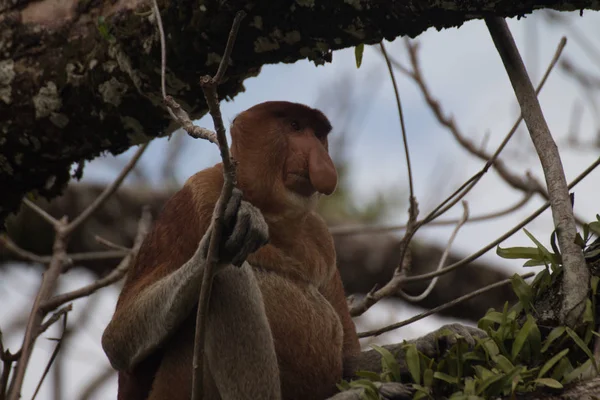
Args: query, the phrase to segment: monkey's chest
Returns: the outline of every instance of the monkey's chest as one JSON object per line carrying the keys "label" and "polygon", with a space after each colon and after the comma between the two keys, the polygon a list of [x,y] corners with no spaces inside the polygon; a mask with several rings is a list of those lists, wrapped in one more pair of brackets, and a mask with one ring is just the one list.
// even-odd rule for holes
{"label": "monkey's chest", "polygon": [[272,272],[256,271],[259,284],[262,292],[267,314],[273,335],[280,368],[283,397],[284,400],[299,399],[323,399],[333,393],[342,376],[342,352],[343,332],[340,319],[332,306],[313,285],[299,284],[287,278]]}

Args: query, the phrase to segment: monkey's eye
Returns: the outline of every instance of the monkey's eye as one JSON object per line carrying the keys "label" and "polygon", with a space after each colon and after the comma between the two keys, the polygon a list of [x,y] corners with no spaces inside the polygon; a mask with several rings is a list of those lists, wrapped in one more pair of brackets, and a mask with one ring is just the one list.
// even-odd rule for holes
{"label": "monkey's eye", "polygon": [[291,126],[293,130],[298,131],[300,131],[300,125],[297,120],[293,120],[290,122],[290,126]]}

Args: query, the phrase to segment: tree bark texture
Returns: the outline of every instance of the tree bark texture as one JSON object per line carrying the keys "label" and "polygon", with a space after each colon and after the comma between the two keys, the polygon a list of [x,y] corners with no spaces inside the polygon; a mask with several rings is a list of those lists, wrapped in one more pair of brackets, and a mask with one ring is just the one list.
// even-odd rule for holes
{"label": "tree bark texture", "polygon": [[[118,154],[132,146],[172,132],[176,128],[161,105],[159,40],[149,2],[140,0],[87,1],[65,0],[0,0],[0,189],[0,227],[8,214],[16,210],[23,195],[32,192],[51,198],[59,194],[69,180],[71,165],[107,152]],[[320,65],[331,59],[332,51],[364,43],[370,44],[404,35],[414,37],[430,27],[438,29],[459,26],[466,21],[492,15],[506,17],[521,16],[541,8],[561,10],[600,9],[599,0],[492,1],[488,0],[426,0],[415,2],[384,0],[357,0],[335,1],[298,0],[292,1],[250,0],[212,1],[200,0],[158,1],[165,26],[168,58],[167,75],[167,91],[196,119],[207,111],[198,81],[201,75],[214,73],[220,60],[235,13],[243,9],[249,14],[242,24],[226,82],[219,87],[220,99],[229,99],[244,90],[243,80],[259,73],[262,64],[292,62],[306,57]]]}

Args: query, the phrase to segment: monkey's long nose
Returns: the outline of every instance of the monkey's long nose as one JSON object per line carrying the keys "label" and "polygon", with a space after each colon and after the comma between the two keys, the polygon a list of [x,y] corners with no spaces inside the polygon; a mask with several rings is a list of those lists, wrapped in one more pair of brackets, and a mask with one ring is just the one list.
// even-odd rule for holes
{"label": "monkey's long nose", "polygon": [[327,151],[320,145],[319,145],[312,148],[309,154],[308,166],[309,170],[309,176],[311,183],[317,192],[327,195],[329,195],[335,191],[337,184],[337,173],[334,165]]}

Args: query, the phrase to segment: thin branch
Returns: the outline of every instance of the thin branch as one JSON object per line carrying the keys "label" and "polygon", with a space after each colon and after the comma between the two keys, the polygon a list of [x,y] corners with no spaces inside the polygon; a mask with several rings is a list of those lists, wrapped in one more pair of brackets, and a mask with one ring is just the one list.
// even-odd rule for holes
{"label": "thin branch", "polygon": [[[486,164],[486,171],[492,165],[503,180],[513,188],[526,192],[534,191],[538,193],[548,200],[548,195],[544,187],[538,182],[532,179],[524,179],[511,172],[503,161],[498,158],[499,153],[503,150],[508,142],[517,130],[523,118],[522,113],[518,118],[493,155],[487,154],[482,147],[476,145],[465,136],[460,130],[452,117],[446,116],[441,108],[440,103],[434,98],[428,87],[422,74],[417,52],[417,47],[413,45],[408,45],[408,50],[413,70],[407,75],[412,78],[419,88],[438,122],[448,129],[452,135],[461,146],[470,153],[485,161],[492,160]],[[564,36],[559,43],[555,52],[536,90],[536,94],[539,94],[560,57],[566,44],[566,39]]]}
{"label": "thin branch", "polygon": [[396,100],[398,113],[400,121],[403,142],[407,167],[410,195],[411,198],[415,198],[414,194],[414,190],[412,170],[406,130],[403,111],[401,103],[400,95],[395,76],[391,63],[385,48],[383,41],[380,44],[380,50],[385,59],[388,70],[392,83]]}
{"label": "thin branch", "polygon": [[63,317],[63,328],[61,336],[57,341],[57,343],[49,360],[40,379],[32,397],[32,400],[35,400],[43,382],[49,371],[59,352],[63,342],[64,337],[66,330],[67,322],[67,318],[68,314],[64,312]]}
{"label": "thin branch", "polygon": [[66,235],[70,234],[76,229],[91,215],[116,191],[132,169],[134,168],[140,158],[148,147],[149,143],[148,142],[141,145],[114,181],[107,187],[103,191],[93,202],[66,227],[65,232]]}
{"label": "thin branch", "polygon": [[25,250],[21,248],[15,243],[5,234],[0,234],[0,243],[8,250],[18,257],[25,260],[38,263],[44,264],[48,262],[46,258],[35,254]]}
{"label": "thin branch", "polygon": [[559,152],[544,117],[537,97],[506,21],[500,17],[486,18],[486,24],[496,47],[505,67],[520,105],[522,114],[529,131],[533,143],[542,165],[550,199],[552,214],[558,236],[558,240],[564,266],[563,285],[564,293],[562,301],[561,319],[563,323],[573,327],[579,322],[579,318],[584,310],[589,286],[589,271],[586,266],[582,250],[575,242],[577,231],[568,188]]}
{"label": "thin branch", "polygon": [[[406,225],[378,226],[371,226],[361,225],[359,226],[352,226],[330,227],[329,229],[332,235],[339,236],[343,236],[359,234],[387,233],[406,229]],[[518,202],[504,209],[474,217],[470,217],[465,223],[467,224],[477,222],[485,221],[505,216],[518,210],[527,204],[533,196],[532,192],[526,194]],[[423,226],[424,227],[442,226],[455,225],[459,223],[460,219],[446,219],[433,221]],[[418,223],[422,223],[421,219]]]}
{"label": "thin branch", "polygon": [[104,238],[100,236],[96,235],[94,238],[97,242],[115,250],[120,250],[124,252],[128,252],[131,250],[130,249],[124,246],[115,243]]}
{"label": "thin branch", "polygon": [[[470,263],[489,251],[520,230],[550,207],[550,202],[548,201],[530,215],[500,237],[495,240],[475,253],[437,272],[432,272],[420,275],[405,278],[403,282],[408,283],[431,279],[445,274]],[[569,190],[580,182],[600,164],[600,158],[599,158],[587,168],[569,185]]]}
{"label": "thin branch", "polygon": [[[460,228],[466,223],[469,217],[469,212],[468,203],[465,201],[462,202],[463,208],[463,214],[461,218],[458,222],[449,239],[447,245],[437,266],[436,271],[440,271],[445,264],[451,248]],[[427,297],[433,290],[438,280],[438,276],[430,282],[428,286],[421,294],[417,296],[413,296],[406,293],[401,289],[398,290],[399,295],[408,301],[415,303],[421,301]]]}
{"label": "thin branch", "polygon": [[40,328],[38,332],[38,336],[39,336],[44,333],[47,329],[55,323],[64,315],[65,315],[71,311],[72,311],[72,304],[70,304],[66,306],[61,308],[52,314],[53,315],[40,325]]}
{"label": "thin branch", "polygon": [[53,217],[40,207],[26,197],[23,198],[23,203],[26,205],[45,220],[51,225],[55,228],[59,225],[59,220]]}
{"label": "thin branch", "polygon": [[204,361],[206,326],[210,296],[215,269],[218,259],[219,245],[224,227],[223,222],[224,213],[236,182],[236,166],[230,156],[228,143],[219,105],[217,89],[226,71],[241,22],[246,15],[245,11],[238,11],[235,16],[222,59],[215,77],[206,76],[200,79],[204,94],[215,128],[223,165],[224,182],[220,196],[215,209],[215,213],[206,264],[201,286],[196,317],[193,363],[192,400],[201,400],[203,396]]}
{"label": "thin branch", "polygon": [[[512,278],[509,278],[484,287],[468,294],[460,297],[447,303],[434,308],[403,321],[378,329],[358,333],[358,337],[361,338],[380,335],[387,332],[400,328],[437,313],[469,300],[482,294],[512,282]],[[521,275],[523,279],[531,278],[536,274],[532,272]]]}
{"label": "thin branch", "polygon": [[65,229],[67,225],[67,219],[65,217],[58,221],[55,227],[56,233],[53,248],[53,257],[48,268],[44,273],[40,287],[29,315],[26,330],[21,348],[21,352],[9,390],[8,400],[19,400],[21,396],[21,390],[25,374],[37,336],[45,314],[41,308],[42,303],[51,296],[53,292],[66,260],[66,241],[67,237]]}
{"label": "thin branch", "polygon": [[178,122],[190,136],[207,140],[215,144],[218,144],[216,134],[210,130],[194,125],[189,116],[173,98],[167,95],[166,88],[166,42],[165,35],[159,8],[156,0],[152,0],[153,8],[157,24],[161,46],[161,89],[163,100],[167,106],[167,110],[173,120]]}
{"label": "thin branch", "polygon": [[151,221],[151,214],[148,207],[144,207],[138,226],[137,232],[133,247],[114,270],[104,277],[91,284],[70,292],[54,296],[46,301],[41,306],[42,310],[47,312],[61,305],[74,300],[91,295],[100,289],[110,285],[120,280],[126,273],[131,263],[135,258],[150,227]]}

